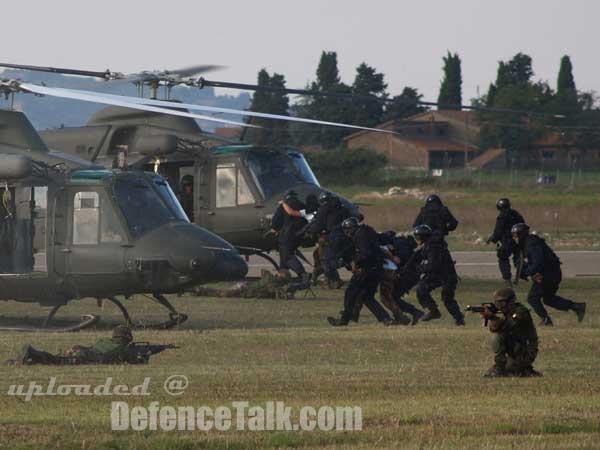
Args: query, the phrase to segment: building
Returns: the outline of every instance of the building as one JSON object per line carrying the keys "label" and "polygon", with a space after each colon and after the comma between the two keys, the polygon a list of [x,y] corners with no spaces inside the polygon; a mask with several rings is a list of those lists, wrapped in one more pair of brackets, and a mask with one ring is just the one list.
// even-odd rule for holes
{"label": "building", "polygon": [[427,169],[425,170],[465,167],[479,152],[476,144],[479,132],[479,128],[473,112],[453,110],[443,110],[441,111],[429,111],[402,119],[391,120],[380,125],[378,127],[396,132],[398,134],[385,134],[365,130],[354,133],[346,137],[344,141],[348,148],[368,148],[386,155],[391,164],[405,169]]}

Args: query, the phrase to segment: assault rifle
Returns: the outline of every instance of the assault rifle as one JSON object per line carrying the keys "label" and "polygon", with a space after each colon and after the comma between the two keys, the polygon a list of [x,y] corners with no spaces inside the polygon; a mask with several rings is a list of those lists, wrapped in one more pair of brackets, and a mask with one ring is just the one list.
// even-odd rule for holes
{"label": "assault rifle", "polygon": [[492,315],[496,315],[499,311],[494,303],[483,303],[479,305],[468,305],[464,311],[475,313],[481,313],[484,318],[484,326],[488,326],[489,316],[485,315],[485,313],[488,312]]}
{"label": "assault rifle", "polygon": [[147,342],[134,342],[129,345],[129,349],[133,354],[135,359],[141,363],[145,364],[149,362],[149,360],[152,355],[160,353],[168,349],[176,349],[181,348],[174,344],[151,344]]}

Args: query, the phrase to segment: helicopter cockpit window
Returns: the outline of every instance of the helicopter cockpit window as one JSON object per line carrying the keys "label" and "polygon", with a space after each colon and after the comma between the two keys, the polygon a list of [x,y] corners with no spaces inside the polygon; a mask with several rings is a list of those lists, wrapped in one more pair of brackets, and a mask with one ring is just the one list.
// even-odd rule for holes
{"label": "helicopter cockpit window", "polygon": [[216,208],[232,207],[239,205],[244,205],[253,204],[255,201],[247,182],[244,177],[243,173],[238,169],[234,163],[219,164],[216,169]]}
{"label": "helicopter cockpit window", "polygon": [[288,155],[289,155],[296,169],[302,177],[304,182],[314,184],[320,186],[318,181],[311,168],[302,153],[295,151],[288,151]]}
{"label": "helicopter cockpit window", "polygon": [[169,208],[158,193],[145,179],[130,177],[120,177],[115,180],[114,189],[116,200],[127,222],[130,231],[134,239],[171,221],[180,220],[185,220]]}
{"label": "helicopter cockpit window", "polygon": [[73,226],[73,245],[89,245],[98,244],[99,240],[100,216],[99,196],[97,192],[77,192],[74,197]]}
{"label": "helicopter cockpit window", "polygon": [[300,174],[290,162],[290,158],[286,155],[279,152],[265,150],[263,151],[247,152],[247,162],[252,176],[261,193],[266,199],[286,191],[299,183],[306,182],[300,175]]}

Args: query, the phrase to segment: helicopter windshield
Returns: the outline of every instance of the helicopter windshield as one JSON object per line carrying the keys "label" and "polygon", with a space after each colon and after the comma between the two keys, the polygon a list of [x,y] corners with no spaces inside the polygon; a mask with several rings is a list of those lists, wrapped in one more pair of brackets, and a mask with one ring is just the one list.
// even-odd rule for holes
{"label": "helicopter windshield", "polygon": [[178,210],[170,207],[170,202],[165,200],[165,194],[159,194],[164,187],[154,189],[150,183],[145,179],[137,177],[117,177],[114,184],[114,191],[117,202],[127,222],[130,231],[133,237],[136,238],[171,221],[179,220],[183,220],[187,221],[187,217]]}
{"label": "helicopter windshield", "polygon": [[292,162],[302,178],[304,182],[314,184],[320,186],[318,181],[311,168],[302,153],[295,151],[288,151],[288,155],[290,156]]}
{"label": "helicopter windshield", "polygon": [[154,184],[158,190],[159,194],[165,203],[169,206],[171,210],[175,211],[178,218],[189,222],[189,219],[186,214],[173,191],[167,181],[161,177],[155,177],[154,180]]}
{"label": "helicopter windshield", "polygon": [[[281,152],[265,150],[248,152],[247,157],[247,162],[252,176],[257,186],[261,191],[262,195],[266,199],[283,192],[291,188],[299,183],[308,183],[315,184],[316,179],[312,178],[305,179],[305,174],[302,170],[298,170],[296,163],[292,164],[290,160],[295,161],[297,158],[291,158]],[[310,169],[303,158],[298,161],[303,161],[310,172]]]}

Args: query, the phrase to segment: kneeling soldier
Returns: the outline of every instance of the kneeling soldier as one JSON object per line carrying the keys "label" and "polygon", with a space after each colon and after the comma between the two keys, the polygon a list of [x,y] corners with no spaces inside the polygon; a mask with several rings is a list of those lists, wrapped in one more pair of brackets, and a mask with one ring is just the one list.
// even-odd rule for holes
{"label": "kneeling soldier", "polygon": [[485,319],[489,321],[489,329],[493,334],[492,346],[494,354],[494,366],[484,375],[488,377],[511,376],[529,377],[542,375],[532,367],[538,353],[538,336],[529,310],[523,305],[517,302],[515,292],[510,288],[499,289],[494,294],[494,303],[484,308],[483,315]]}

